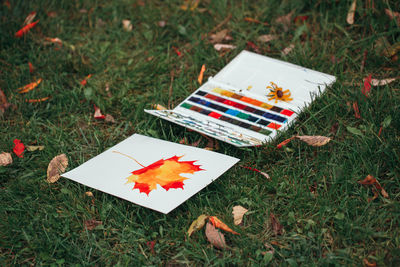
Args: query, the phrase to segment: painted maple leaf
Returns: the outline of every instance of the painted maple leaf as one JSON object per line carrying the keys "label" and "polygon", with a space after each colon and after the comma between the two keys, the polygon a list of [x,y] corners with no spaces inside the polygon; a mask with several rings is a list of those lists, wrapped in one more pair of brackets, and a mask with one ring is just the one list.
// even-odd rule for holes
{"label": "painted maple leaf", "polygon": [[[183,156],[174,156],[165,160],[163,159],[159,160],[147,166],[144,166],[135,160],[139,164],[144,168],[133,171],[131,175],[126,179],[129,180],[125,183],[135,183],[133,189],[139,189],[140,193],[145,193],[148,195],[151,191],[156,189],[158,184],[166,190],[179,188],[183,189],[184,184],[184,180],[189,179],[180,175],[183,174],[193,174],[198,171],[202,171],[199,164],[198,166],[193,163],[197,161],[179,161]],[[115,153],[123,154],[119,152]]]}

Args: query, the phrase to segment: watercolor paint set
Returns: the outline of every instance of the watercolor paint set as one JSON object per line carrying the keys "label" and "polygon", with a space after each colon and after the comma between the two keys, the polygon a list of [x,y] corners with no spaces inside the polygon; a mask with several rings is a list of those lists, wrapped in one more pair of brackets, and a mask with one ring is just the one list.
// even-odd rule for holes
{"label": "watercolor paint set", "polygon": [[243,51],[220,71],[215,77],[210,77],[208,81],[172,110],[144,110],[148,113],[239,147],[257,146],[269,141],[281,131],[286,130],[304,108],[308,105],[337,79],[333,76],[247,51]]}

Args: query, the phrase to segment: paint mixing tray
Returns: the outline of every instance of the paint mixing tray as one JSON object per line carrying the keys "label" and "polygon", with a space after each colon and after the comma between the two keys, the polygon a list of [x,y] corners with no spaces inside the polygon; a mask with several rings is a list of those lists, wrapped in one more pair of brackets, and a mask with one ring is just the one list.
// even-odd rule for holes
{"label": "paint mixing tray", "polygon": [[307,106],[329,86],[335,82],[336,77],[289,63],[246,51],[242,51],[214,77],[210,77],[208,81],[172,110],[144,110],[148,113],[239,147],[254,146],[260,145],[271,140],[281,131],[286,130],[302,110]]}

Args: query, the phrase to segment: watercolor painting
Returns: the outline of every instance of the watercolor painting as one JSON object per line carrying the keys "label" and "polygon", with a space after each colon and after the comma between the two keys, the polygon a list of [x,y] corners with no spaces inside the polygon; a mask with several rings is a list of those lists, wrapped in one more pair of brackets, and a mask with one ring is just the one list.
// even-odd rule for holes
{"label": "watercolor painting", "polygon": [[[167,214],[214,181],[239,161],[239,159],[215,152],[140,135],[135,134],[100,154],[62,175],[64,177],[84,185],[126,200],[141,206]],[[102,193],[93,191],[94,195]]]}

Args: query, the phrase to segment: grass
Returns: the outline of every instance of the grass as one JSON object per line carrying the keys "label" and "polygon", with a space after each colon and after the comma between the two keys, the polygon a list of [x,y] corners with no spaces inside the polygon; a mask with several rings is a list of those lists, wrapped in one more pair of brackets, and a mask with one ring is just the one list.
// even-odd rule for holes
{"label": "grass", "polygon": [[[202,1],[194,12],[179,9],[183,1],[10,1],[10,9],[5,5],[0,5],[0,87],[14,106],[0,116],[0,151],[11,151],[15,137],[27,144],[45,145],[44,151],[26,152],[24,158],[13,157],[13,164],[0,168],[0,260],[2,265],[212,265],[341,265],[360,266],[364,259],[379,265],[396,266],[400,265],[400,186],[399,182],[400,138],[400,93],[398,80],[388,85],[373,88],[368,99],[361,92],[362,79],[371,73],[374,78],[398,77],[398,59],[384,56],[383,47],[400,42],[399,25],[384,14],[385,7],[399,12],[398,1],[374,1],[374,10],[359,0],[353,26],[345,23],[350,1],[331,2],[327,1]],[[133,134],[138,133],[174,142],[186,137],[191,142],[200,139],[198,134],[145,114],[143,110],[156,103],[174,106],[197,88],[197,76],[203,63],[207,65],[206,78],[214,75],[244,48],[249,40],[259,47],[260,53],[334,75],[338,81],[302,114],[290,130],[284,133],[275,141],[259,148],[241,149],[222,143],[218,152],[241,158],[240,163],[168,215],[163,215],[65,179],[51,185],[46,182],[47,165],[55,155],[66,153],[72,169]],[[195,233],[189,240],[185,235],[190,223],[201,214],[215,215],[232,226],[231,208],[237,204],[250,209],[241,226],[233,227],[241,236],[225,235],[230,249],[221,251],[212,247],[202,232]],[[276,148],[277,143],[295,134],[331,136],[333,140],[324,147],[316,148],[294,141],[281,151]],[[230,30],[236,49],[223,54],[216,52],[208,40],[209,34],[226,28]],[[371,188],[361,186],[357,182],[369,174],[376,176],[391,197],[366,202],[372,195]],[[30,11],[37,11],[40,23],[21,40],[13,37]],[[305,25],[292,23],[286,31],[274,20],[294,10],[293,16],[308,15]],[[93,102],[116,119],[115,125],[93,120]],[[17,94],[16,89],[40,77],[44,80],[39,87],[25,95]],[[274,236],[269,220],[269,212],[274,213],[284,227],[285,234]],[[65,43],[60,50],[42,43],[43,37],[58,37]],[[278,34],[279,38],[267,44],[256,42],[260,34]],[[270,174],[271,181],[238,165],[253,166]],[[85,229],[84,222],[90,219],[100,220],[104,223],[91,231]],[[26,103],[24,99],[51,96],[50,101],[34,104]],[[275,255],[263,254],[265,242],[275,244]],[[131,19],[133,32],[123,31],[121,19]],[[245,16],[269,22],[269,26],[245,22]],[[356,119],[351,104],[357,101],[362,119]],[[295,49],[285,57],[280,51],[293,42]],[[89,74],[94,75],[83,88],[79,82]],[[28,60],[36,67],[33,75],[28,72]],[[147,245],[148,241],[156,241],[153,254]],[[94,203],[84,192],[91,190],[94,195]],[[184,54],[179,58],[172,47],[178,48]],[[360,134],[353,134],[348,127],[358,128]],[[166,20],[166,27],[158,27],[159,20]],[[170,98],[171,72],[174,76]],[[227,23],[214,30],[225,18]],[[55,18],[47,15],[52,11],[56,12]],[[108,83],[112,97],[105,90]],[[368,54],[363,66],[364,50]]]}

